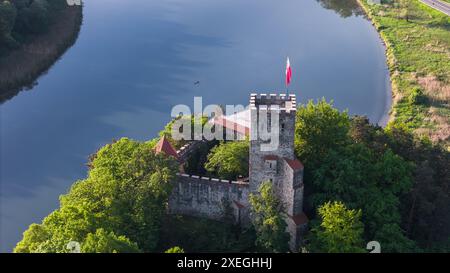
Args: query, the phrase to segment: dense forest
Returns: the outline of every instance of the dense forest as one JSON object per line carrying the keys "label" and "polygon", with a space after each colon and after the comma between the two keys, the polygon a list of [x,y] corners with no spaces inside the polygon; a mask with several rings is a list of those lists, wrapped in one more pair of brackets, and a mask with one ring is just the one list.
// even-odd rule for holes
{"label": "dense forest", "polygon": [[76,41],[82,22],[82,6],[69,6],[66,0],[0,0],[0,103],[15,96],[20,90],[35,86],[37,78],[53,65],[56,60]]}
{"label": "dense forest", "polygon": [[[309,104],[305,107],[299,108],[297,119],[296,142],[297,155],[305,164],[306,211],[314,220],[318,207],[331,201],[343,202],[349,209],[361,210],[361,221],[364,227],[362,237],[365,242],[373,240],[379,241],[385,252],[449,251],[450,241],[450,176],[449,172],[450,154],[441,146],[433,144],[426,138],[419,139],[405,127],[391,124],[385,129],[371,125],[365,117],[350,117],[345,113],[341,113],[322,100],[317,105]],[[329,251],[319,248],[320,251]]]}
{"label": "dense forest", "polygon": [[[384,129],[370,124],[367,118],[349,115],[334,108],[322,99],[315,104],[311,102],[298,108],[295,138],[296,154],[305,164],[305,210],[311,221],[301,252],[366,252],[366,243],[374,240],[380,242],[382,252],[450,252],[450,154],[440,146],[432,143],[426,138],[418,138],[405,128],[393,124]],[[42,223],[31,225],[15,248],[15,252],[68,252],[67,241],[80,241],[82,252],[212,252],[288,252],[288,236],[285,229],[282,200],[277,199],[270,182],[262,183],[258,194],[249,197],[254,217],[253,225],[249,227],[236,226],[224,208],[223,222],[166,214],[167,201],[171,190],[170,181],[177,171],[177,162],[169,156],[153,153],[153,148],[158,139],[141,143],[124,138],[102,148],[90,158],[88,178],[75,183],[67,194],[60,197],[60,207],[44,219]],[[229,179],[248,173],[248,141],[236,142],[216,142],[195,155],[202,171],[212,175]],[[160,134],[166,136],[171,123]],[[171,139],[175,146],[182,145]]]}
{"label": "dense forest", "polygon": [[9,50],[16,48],[30,40],[34,36],[48,30],[49,25],[53,23],[58,12],[67,6],[66,0],[12,0],[10,1],[2,1],[0,4],[0,55],[4,54]]}

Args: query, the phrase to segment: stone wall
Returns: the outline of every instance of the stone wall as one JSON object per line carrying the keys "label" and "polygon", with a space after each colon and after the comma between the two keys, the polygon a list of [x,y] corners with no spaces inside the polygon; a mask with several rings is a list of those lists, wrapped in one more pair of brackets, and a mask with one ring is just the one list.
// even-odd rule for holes
{"label": "stone wall", "polygon": [[[275,182],[278,180],[283,181],[287,179],[279,171],[274,175],[268,173],[265,158],[267,156],[277,156],[279,161],[284,158],[291,159],[295,159],[294,146],[295,123],[296,115],[296,99],[294,95],[279,95],[271,94],[267,95],[263,94],[260,95],[252,94],[250,102],[250,116],[252,121],[260,123],[260,114],[267,115],[268,123],[272,123],[270,112],[275,110],[270,107],[275,104],[281,107],[277,111],[280,118],[278,122],[279,144],[276,150],[270,151],[264,151],[261,146],[269,142],[261,139],[258,132],[259,128],[251,128],[250,133],[250,153],[249,157],[250,175],[250,187],[252,192],[256,192],[262,182],[271,179]],[[289,106],[285,105],[289,102]],[[278,171],[281,166],[278,166]]]}
{"label": "stone wall", "polygon": [[206,143],[206,141],[205,140],[202,140],[198,141],[191,141],[186,144],[180,148],[177,152],[179,159],[181,162],[185,162],[193,151],[199,148],[201,145]]}
{"label": "stone wall", "polygon": [[[275,150],[262,149],[263,144],[265,148],[268,142],[258,137],[259,126],[250,127],[249,182],[228,181],[206,177],[202,177],[185,174],[178,174],[177,179],[173,181],[174,189],[169,199],[169,213],[195,216],[218,220],[224,220],[227,211],[233,216],[236,222],[246,226],[250,223],[249,202],[249,193],[257,193],[260,183],[270,180],[275,186],[275,191],[285,206],[287,229],[291,236],[289,244],[292,251],[297,252],[302,241],[303,234],[307,227],[308,220],[303,211],[303,165],[296,159],[294,151],[296,108],[296,95],[274,94],[252,94],[250,100],[250,117],[252,121],[265,121],[270,129],[272,124],[279,134],[279,144]],[[184,161],[199,143],[190,143],[178,152],[181,161]],[[279,115],[277,120],[272,120],[270,111],[276,111]]]}
{"label": "stone wall", "polygon": [[183,174],[178,174],[177,179],[173,182],[174,188],[169,200],[169,213],[174,214],[188,215],[202,217],[215,220],[223,220],[227,208],[233,215],[236,222],[245,225],[249,223],[248,199],[249,191],[248,183],[244,182],[221,180],[220,179]]}
{"label": "stone wall", "polygon": [[304,189],[303,180],[303,170],[293,170],[289,165],[286,160],[282,160],[280,169],[282,178],[278,186],[279,190],[279,194],[285,205],[287,215],[296,215],[303,212],[303,187]]}
{"label": "stone wall", "polygon": [[[304,214],[302,205],[303,201],[303,165],[296,159],[294,148],[296,113],[296,99],[295,95],[275,94],[252,94],[250,100],[250,118],[252,125],[257,124],[259,125],[251,127],[250,134],[250,145],[249,168],[250,192],[256,193],[261,183],[265,181],[271,181],[278,196],[285,206],[287,229],[290,235],[290,241],[289,243],[291,251],[298,252],[302,239],[302,232],[306,229],[307,218]],[[262,149],[269,141],[265,140],[260,137],[261,129],[272,127],[279,133],[279,145],[274,150]],[[272,112],[278,113],[278,120],[272,121]],[[266,121],[268,124],[259,124]],[[273,118],[277,118],[275,114]]]}
{"label": "stone wall", "polygon": [[287,230],[291,236],[289,243],[290,250],[293,252],[299,252],[300,248],[302,245],[302,241],[307,229],[307,222],[303,223],[296,223],[296,221],[290,217],[286,217],[287,229]]}

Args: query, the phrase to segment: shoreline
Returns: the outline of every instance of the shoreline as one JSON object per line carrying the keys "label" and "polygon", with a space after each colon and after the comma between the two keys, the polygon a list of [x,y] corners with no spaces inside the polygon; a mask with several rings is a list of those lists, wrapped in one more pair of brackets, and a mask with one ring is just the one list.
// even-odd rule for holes
{"label": "shoreline", "polygon": [[390,49],[388,40],[383,36],[374,20],[373,19],[371,13],[362,1],[363,0],[356,0],[359,5],[363,11],[365,15],[375,29],[383,45],[386,59],[386,63],[388,70],[387,77],[385,82],[386,90],[386,95],[385,108],[382,115],[376,123],[384,129],[391,120],[392,120],[393,116],[393,104],[395,96],[394,89],[395,91],[395,83],[393,80],[392,68],[390,56]]}
{"label": "shoreline", "polygon": [[76,41],[80,32],[83,18],[82,6],[68,6],[65,10],[61,11],[54,23],[49,28],[47,32],[34,38],[31,42],[24,45],[5,56],[0,59],[0,104],[1,104],[11,99],[22,91],[26,91],[37,85],[38,78],[47,73],[50,68],[59,60]]}
{"label": "shoreline", "polygon": [[365,0],[356,0],[377,31],[386,47],[386,57],[390,76],[392,95],[392,102],[388,122],[401,127],[413,133],[419,138],[427,139],[433,143],[441,143],[443,148],[450,152],[450,80],[448,72],[450,68],[449,63],[442,60],[449,59],[448,42],[448,27],[450,23],[449,17],[443,13],[433,9],[419,1],[412,1],[409,7],[411,13],[415,14],[414,19],[410,20],[398,16],[398,10],[386,5],[371,5]]}
{"label": "shoreline", "polygon": [[393,99],[392,87],[392,83],[390,73],[387,73],[387,76],[385,82],[386,98],[384,110],[382,115],[379,119],[377,123],[380,127],[385,128],[391,119],[391,114]]}

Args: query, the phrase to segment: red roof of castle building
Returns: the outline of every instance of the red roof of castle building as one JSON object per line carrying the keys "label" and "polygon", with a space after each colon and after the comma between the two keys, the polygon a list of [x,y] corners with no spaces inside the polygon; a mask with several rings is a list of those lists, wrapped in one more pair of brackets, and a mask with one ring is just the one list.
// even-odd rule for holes
{"label": "red roof of castle building", "polygon": [[157,155],[158,154],[162,152],[166,154],[174,157],[177,159],[178,159],[178,154],[171,144],[170,143],[164,135],[158,142],[154,148],[154,149]]}
{"label": "red roof of castle building", "polygon": [[239,202],[237,201],[233,201],[238,208],[240,209],[245,208],[245,206]]}
{"label": "red roof of castle building", "polygon": [[219,116],[221,117],[216,117],[213,119],[213,123],[217,125],[223,126],[225,128],[233,130],[235,132],[248,136],[250,132],[250,128],[246,126],[230,120],[228,120],[223,116]]}
{"label": "red roof of castle building", "polygon": [[293,216],[289,216],[294,222],[297,226],[300,225],[306,224],[309,220],[307,216],[303,212],[301,213]]}
{"label": "red roof of castle building", "polygon": [[284,158],[290,167],[294,170],[300,170],[304,168],[303,164],[297,159],[292,160],[290,159]]}

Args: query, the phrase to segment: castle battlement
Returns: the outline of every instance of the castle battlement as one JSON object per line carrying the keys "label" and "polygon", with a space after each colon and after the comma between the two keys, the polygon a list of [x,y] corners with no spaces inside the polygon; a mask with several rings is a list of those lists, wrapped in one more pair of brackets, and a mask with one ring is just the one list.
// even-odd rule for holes
{"label": "castle battlement", "polygon": [[249,213],[249,184],[245,182],[225,180],[211,177],[204,177],[193,175],[178,173],[176,178],[172,183],[174,187],[171,195],[169,199],[169,213],[176,214],[189,215],[208,218],[220,221],[224,219],[224,213],[226,205],[230,207],[235,218],[236,222],[240,223],[247,226],[250,220]]}
{"label": "castle battlement", "polygon": [[250,96],[250,109],[253,110],[259,109],[262,110],[278,110],[287,112],[294,111],[295,113],[297,107],[296,100],[296,94],[290,94],[289,95],[283,94],[260,94],[252,93]]}
{"label": "castle battlement", "polygon": [[199,180],[199,182],[218,183],[220,183],[224,185],[234,185],[239,186],[248,187],[248,182],[241,181],[237,181],[221,179],[207,176],[201,176],[193,175],[182,173],[177,173],[176,175],[180,177],[183,177],[195,179]]}
{"label": "castle battlement", "polygon": [[[284,208],[286,215],[287,230],[291,236],[289,244],[292,251],[297,252],[301,244],[303,233],[308,221],[307,217],[303,212],[303,195],[304,191],[303,176],[304,166],[295,156],[294,146],[296,109],[296,96],[292,94],[254,94],[250,95],[250,120],[261,121],[261,115],[266,115],[273,111],[279,112],[278,116],[267,115],[268,124],[279,124],[279,128],[273,130],[278,130],[279,144],[275,150],[267,150],[260,148],[266,141],[258,138],[257,126],[250,129],[249,174],[249,182],[227,180],[211,177],[185,174],[181,168],[173,182],[174,189],[169,199],[169,212],[175,214],[193,215],[218,220],[223,220],[225,208],[232,208],[232,212],[237,222],[243,225],[250,223],[251,219],[249,199],[250,194],[258,194],[258,189],[262,182],[268,181],[272,184],[275,191],[284,204]],[[157,149],[170,155],[174,154],[181,163],[192,154],[192,152],[203,142],[194,140],[175,152],[169,146],[168,142],[163,139]],[[279,118],[279,123],[272,123],[274,118]]]}
{"label": "castle battlement", "polygon": [[[262,120],[267,120],[267,128],[274,124],[272,118],[278,118],[276,124],[280,127],[270,128],[277,131],[279,139],[277,148],[273,150],[262,149],[262,145],[265,145],[267,141],[260,138],[259,126],[251,129],[250,134],[249,177],[250,182],[249,184],[250,192],[257,193],[260,186],[263,182],[270,181],[278,196],[283,201],[285,212],[289,216],[286,220],[288,226],[288,230],[291,236],[290,245],[292,251],[298,251],[298,248],[301,243],[302,231],[304,229],[306,221],[303,212],[303,195],[304,191],[303,176],[303,165],[295,156],[294,144],[296,115],[296,96],[293,94],[288,95],[284,94],[257,94],[253,93],[250,97],[250,120],[260,122]],[[260,118],[272,111],[277,111],[280,115],[272,117],[268,114],[267,119]]]}

